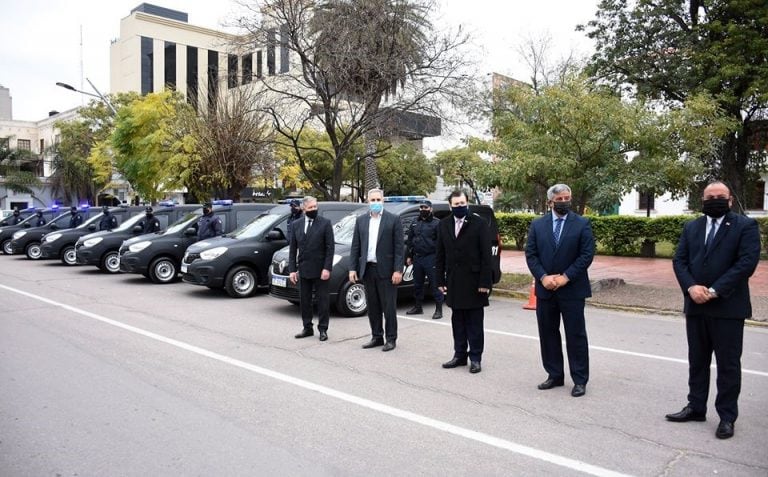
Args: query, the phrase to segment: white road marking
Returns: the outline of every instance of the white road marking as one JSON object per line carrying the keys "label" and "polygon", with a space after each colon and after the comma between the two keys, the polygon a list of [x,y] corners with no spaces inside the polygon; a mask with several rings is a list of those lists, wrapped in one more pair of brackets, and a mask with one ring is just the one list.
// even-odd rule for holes
{"label": "white road marking", "polygon": [[[594,350],[631,356],[683,364],[688,365],[687,359],[682,359],[650,354],[599,346],[589,345],[589,350]],[[485,328],[484,332],[488,334],[493,334],[537,341],[540,340],[538,336],[527,335]],[[409,316],[398,315],[398,319],[422,322],[434,325],[446,326],[451,327],[450,319],[446,322],[422,318],[416,318]],[[768,372],[746,369],[742,369],[742,374],[750,374],[764,377],[768,377]],[[712,364],[711,368],[716,370],[716,364]]]}
{"label": "white road marking", "polygon": [[39,301],[98,321],[153,340],[230,365],[331,397],[339,400],[451,434],[528,457],[587,474],[598,476],[615,477],[627,475],[577,460],[555,454],[459,426],[360,397],[308,381],[258,366],[180,341],[84,310],[24,291],[0,284],[0,289],[4,289]]}

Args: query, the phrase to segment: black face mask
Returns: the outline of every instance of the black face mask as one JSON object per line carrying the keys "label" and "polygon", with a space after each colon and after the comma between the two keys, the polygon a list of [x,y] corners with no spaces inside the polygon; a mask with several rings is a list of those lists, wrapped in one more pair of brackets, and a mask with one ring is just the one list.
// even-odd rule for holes
{"label": "black face mask", "polygon": [[318,210],[307,210],[309,211],[305,211],[305,215],[310,219],[314,220],[317,216],[318,214]]}
{"label": "black face mask", "polygon": [[571,209],[571,201],[558,201],[553,203],[553,209],[558,215],[563,216],[569,213]]}
{"label": "black face mask", "polygon": [[464,205],[464,206],[453,207],[451,208],[453,216],[460,219],[465,217],[467,215],[468,211],[468,206]]}
{"label": "black face mask", "polygon": [[702,203],[702,210],[704,214],[710,217],[715,218],[719,218],[723,216],[730,211],[729,199],[721,198],[715,198],[711,199],[705,200]]}
{"label": "black face mask", "polygon": [[428,219],[431,215],[431,211],[427,210],[421,210],[419,211],[420,217],[423,221],[424,220]]}
{"label": "black face mask", "polygon": [[203,214],[206,215],[210,214],[211,213],[211,209],[207,208],[204,208],[203,210]]}

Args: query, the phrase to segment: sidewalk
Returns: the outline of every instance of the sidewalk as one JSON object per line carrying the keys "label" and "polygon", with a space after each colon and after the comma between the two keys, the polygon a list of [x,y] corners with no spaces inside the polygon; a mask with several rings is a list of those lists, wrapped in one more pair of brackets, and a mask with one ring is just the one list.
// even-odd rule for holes
{"label": "sidewalk", "polygon": [[[675,312],[682,312],[683,297],[673,271],[671,259],[621,257],[596,255],[589,270],[590,279],[594,281],[612,279],[621,279],[629,286],[621,286],[594,292],[590,303]],[[757,321],[768,321],[768,261],[762,260],[750,280],[750,287],[753,309],[753,318]],[[530,273],[526,264],[524,252],[513,250],[503,250],[501,254],[501,270],[506,273]]]}

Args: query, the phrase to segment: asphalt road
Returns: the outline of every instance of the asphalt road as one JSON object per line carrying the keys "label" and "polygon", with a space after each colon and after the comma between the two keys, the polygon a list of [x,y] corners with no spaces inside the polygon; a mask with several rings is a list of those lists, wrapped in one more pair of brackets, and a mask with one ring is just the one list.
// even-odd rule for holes
{"label": "asphalt road", "polygon": [[292,338],[301,328],[297,307],[264,295],[237,301],[220,292],[185,284],[154,285],[137,275],[106,276],[91,267],[65,267],[56,262],[31,262],[15,256],[0,256],[0,476],[358,475],[666,475],[768,475],[768,412],[768,328],[748,328],[745,333],[744,372],[736,437],[722,442],[713,436],[718,419],[711,401],[707,423],[666,423],[664,413],[677,411],[685,404],[687,372],[684,326],[679,318],[587,308],[591,375],[586,397],[571,398],[570,385],[542,392],[535,386],[546,377],[540,363],[534,313],[522,310],[520,301],[494,297],[486,313],[486,346],[482,374],[470,375],[466,367],[444,371],[439,364],[452,356],[450,320],[405,317],[409,302],[401,303],[398,348],[390,353],[359,348],[369,337],[368,319],[332,317],[328,341]]}

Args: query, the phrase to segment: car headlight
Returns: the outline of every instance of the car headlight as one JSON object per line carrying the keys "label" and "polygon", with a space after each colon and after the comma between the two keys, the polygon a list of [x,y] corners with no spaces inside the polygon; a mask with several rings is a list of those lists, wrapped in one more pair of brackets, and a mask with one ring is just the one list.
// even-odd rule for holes
{"label": "car headlight", "polygon": [[132,244],[128,247],[128,250],[133,253],[136,253],[141,251],[148,247],[152,243],[149,241],[142,241]]}
{"label": "car headlight", "polygon": [[14,233],[12,237],[14,239],[18,239],[24,236],[28,232],[24,231],[18,231]]}
{"label": "car headlight", "polygon": [[217,247],[201,252],[200,255],[201,259],[207,260],[211,260],[215,259],[225,253],[229,249],[226,247]]}
{"label": "car headlight", "polygon": [[91,238],[84,241],[83,243],[83,247],[87,248],[92,247],[96,245],[102,241],[104,239],[101,237],[94,237],[96,238]]}
{"label": "car headlight", "polygon": [[51,233],[53,234],[49,234],[44,237],[43,242],[48,243],[50,243],[55,241],[61,237],[63,235],[60,233]]}
{"label": "car headlight", "polygon": [[334,266],[340,262],[343,257],[341,255],[335,254],[334,253],[333,259],[332,266]]}

